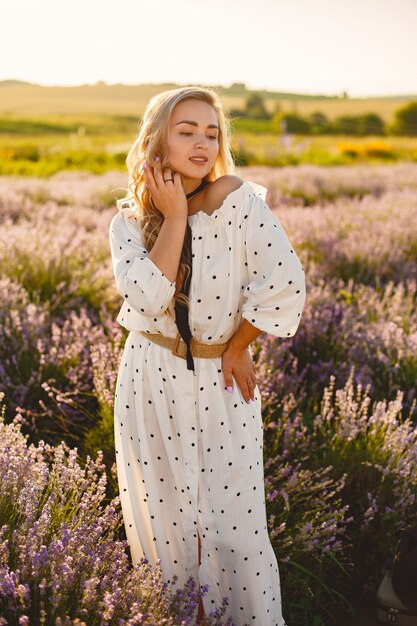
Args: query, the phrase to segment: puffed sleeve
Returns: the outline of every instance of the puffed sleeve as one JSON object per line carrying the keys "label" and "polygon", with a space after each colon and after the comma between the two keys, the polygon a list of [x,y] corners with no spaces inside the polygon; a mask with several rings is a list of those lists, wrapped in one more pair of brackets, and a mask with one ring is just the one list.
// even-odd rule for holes
{"label": "puffed sleeve", "polygon": [[244,292],[243,301],[242,316],[257,328],[269,334],[286,338],[294,335],[299,325],[306,298],[305,275],[300,261],[278,219],[265,202],[267,188],[253,183],[252,190],[247,198],[245,252],[249,282]]}
{"label": "puffed sleeve", "polygon": [[109,229],[110,248],[117,291],[125,300],[118,318],[120,323],[124,313],[129,314],[134,308],[134,313],[149,317],[154,317],[166,310],[175,293],[175,283],[169,280],[147,255],[147,251],[142,241],[140,229],[136,218],[128,219],[131,209],[121,209],[112,219]]}

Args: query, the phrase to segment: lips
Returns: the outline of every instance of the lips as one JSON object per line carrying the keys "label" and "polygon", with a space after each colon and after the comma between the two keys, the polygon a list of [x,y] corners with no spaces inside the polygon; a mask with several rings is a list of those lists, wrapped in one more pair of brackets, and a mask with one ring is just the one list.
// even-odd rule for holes
{"label": "lips", "polygon": [[189,158],[189,160],[196,163],[204,163],[208,161],[207,157],[203,156],[194,156]]}

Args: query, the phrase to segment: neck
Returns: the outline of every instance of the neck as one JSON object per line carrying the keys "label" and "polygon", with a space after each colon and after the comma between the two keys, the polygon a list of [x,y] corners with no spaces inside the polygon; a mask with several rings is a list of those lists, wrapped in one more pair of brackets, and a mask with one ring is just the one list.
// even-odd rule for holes
{"label": "neck", "polygon": [[185,194],[191,193],[201,184],[202,180],[203,179],[195,179],[182,177],[182,183],[184,190]]}

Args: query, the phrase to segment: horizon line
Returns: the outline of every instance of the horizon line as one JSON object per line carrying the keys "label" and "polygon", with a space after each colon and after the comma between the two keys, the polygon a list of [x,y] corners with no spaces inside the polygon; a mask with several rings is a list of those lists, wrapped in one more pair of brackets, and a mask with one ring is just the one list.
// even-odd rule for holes
{"label": "horizon line", "polygon": [[27,85],[50,88],[83,87],[89,86],[93,87],[99,85],[111,87],[118,86],[135,87],[148,86],[152,86],[156,87],[165,85],[190,86],[215,87],[227,90],[231,89],[235,86],[241,86],[244,90],[252,92],[264,92],[274,94],[301,96],[305,96],[313,98],[356,99],[364,99],[411,98],[417,98],[417,93],[400,93],[364,95],[350,95],[349,91],[345,89],[338,93],[319,93],[288,91],[266,87],[252,87],[244,82],[236,80],[227,85],[219,83],[190,82],[184,83],[172,81],[146,82],[141,83],[111,82],[101,79],[94,82],[90,82],[65,84],[49,84],[14,78],[5,78],[0,80],[0,85],[3,83],[21,83]]}

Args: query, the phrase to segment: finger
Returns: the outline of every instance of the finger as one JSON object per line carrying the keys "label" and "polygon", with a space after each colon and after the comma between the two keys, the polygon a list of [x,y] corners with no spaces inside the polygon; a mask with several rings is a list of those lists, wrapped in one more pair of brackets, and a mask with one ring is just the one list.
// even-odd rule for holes
{"label": "finger", "polygon": [[148,164],[144,163],[143,170],[145,177],[146,183],[148,187],[150,190],[155,189],[155,182],[154,177]]}
{"label": "finger", "polygon": [[247,386],[249,394],[250,399],[253,401],[254,397],[254,388],[255,386],[252,380],[253,379],[248,379],[247,384]]}
{"label": "finger", "polygon": [[172,170],[170,168],[166,168],[163,172],[163,177],[164,181],[168,181],[168,182],[164,184],[169,184],[169,179],[171,179],[173,178],[172,174]]}
{"label": "finger", "polygon": [[225,388],[229,393],[233,392],[233,378],[231,369],[227,367],[228,366],[222,364],[222,368],[224,379],[225,384]]}
{"label": "finger", "polygon": [[254,401],[255,397],[256,382],[251,381],[251,396],[252,402]]}
{"label": "finger", "polygon": [[172,177],[174,180],[174,186],[183,190],[182,182],[180,173],[173,170],[172,173]]}
{"label": "finger", "polygon": [[159,188],[164,185],[162,172],[159,165],[155,164],[153,168],[153,171],[157,187]]}
{"label": "finger", "polygon": [[247,403],[250,403],[252,398],[253,392],[252,386],[250,382],[246,381],[241,385],[241,387],[242,395]]}
{"label": "finger", "polygon": [[161,170],[156,166],[154,169],[154,176],[156,185],[158,189],[160,189],[164,186],[163,175]]}
{"label": "finger", "polygon": [[250,373],[249,375],[246,379],[246,381],[247,397],[245,397],[246,401],[249,398],[253,400],[254,398],[254,390],[256,386],[256,382],[251,375]]}
{"label": "finger", "polygon": [[241,374],[236,377],[236,379],[242,395],[244,399],[247,403],[249,403],[251,396],[251,389],[248,385],[248,380],[246,376],[246,375]]}

